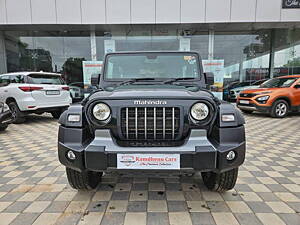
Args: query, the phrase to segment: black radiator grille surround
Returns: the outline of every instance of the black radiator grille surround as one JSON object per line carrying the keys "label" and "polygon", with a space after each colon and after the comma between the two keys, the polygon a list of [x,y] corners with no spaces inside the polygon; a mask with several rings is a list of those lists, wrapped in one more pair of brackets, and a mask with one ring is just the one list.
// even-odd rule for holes
{"label": "black radiator grille surround", "polygon": [[121,109],[121,140],[133,140],[142,141],[140,140],[149,141],[176,140],[179,138],[180,130],[180,107],[129,107]]}
{"label": "black radiator grille surround", "polygon": [[258,94],[252,93],[240,93],[240,97],[244,97],[251,98],[256,96]]}

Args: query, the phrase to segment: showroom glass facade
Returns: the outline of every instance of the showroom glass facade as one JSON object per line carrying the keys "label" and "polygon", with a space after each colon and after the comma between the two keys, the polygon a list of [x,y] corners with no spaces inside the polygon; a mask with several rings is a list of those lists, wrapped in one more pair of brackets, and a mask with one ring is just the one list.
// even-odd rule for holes
{"label": "showroom glass facade", "polygon": [[[278,76],[292,74],[300,74],[300,29],[281,29],[238,32],[201,31],[193,30],[187,31],[177,29],[171,30],[161,30],[149,29],[151,30],[133,31],[114,31],[110,32],[96,31],[3,31],[4,36],[7,66],[7,72],[23,71],[27,71],[31,70],[36,71],[45,71],[62,73],[67,83],[83,82],[82,61],[102,61],[106,52],[115,51],[148,51],[163,50],[167,51],[188,50],[199,52],[203,60],[222,60],[224,69],[223,86],[225,87],[234,82],[255,81],[268,78],[271,76]],[[96,47],[91,46],[94,42]]]}
{"label": "showroom glass facade", "polygon": [[7,72],[28,71],[42,71],[62,73],[67,83],[82,82],[82,61],[91,60],[90,41],[90,33],[85,31],[79,32],[70,32],[66,31],[62,32],[50,31],[37,31],[33,32],[29,31],[9,31],[5,32],[4,31],[7,66]]}

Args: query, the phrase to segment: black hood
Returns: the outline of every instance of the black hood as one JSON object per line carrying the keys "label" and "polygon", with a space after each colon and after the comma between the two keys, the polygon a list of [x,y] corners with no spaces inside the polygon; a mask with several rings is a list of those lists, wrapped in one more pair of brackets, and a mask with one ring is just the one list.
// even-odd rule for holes
{"label": "black hood", "polygon": [[198,99],[202,97],[205,98],[213,98],[209,91],[200,88],[195,86],[187,87],[183,86],[171,85],[126,85],[124,86],[107,88],[107,90],[100,91],[100,90],[93,94],[89,98],[90,100],[95,99],[136,99],[136,98],[143,99]]}

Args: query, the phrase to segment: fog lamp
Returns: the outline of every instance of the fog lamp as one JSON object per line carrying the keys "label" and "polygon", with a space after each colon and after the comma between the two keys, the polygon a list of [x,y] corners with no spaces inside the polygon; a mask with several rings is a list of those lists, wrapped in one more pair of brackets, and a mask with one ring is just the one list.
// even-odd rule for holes
{"label": "fog lamp", "polygon": [[76,156],[73,151],[68,151],[67,154],[68,159],[73,160],[77,159],[76,158]]}
{"label": "fog lamp", "polygon": [[80,122],[80,115],[78,114],[72,114],[68,115],[68,122]]}
{"label": "fog lamp", "polygon": [[229,151],[226,157],[227,160],[231,161],[235,159],[236,155],[234,151]]}

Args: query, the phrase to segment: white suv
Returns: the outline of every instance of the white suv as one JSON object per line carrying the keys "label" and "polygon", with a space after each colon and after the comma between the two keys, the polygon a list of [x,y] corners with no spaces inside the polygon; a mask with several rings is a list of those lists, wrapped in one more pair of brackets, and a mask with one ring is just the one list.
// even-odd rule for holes
{"label": "white suv", "polygon": [[54,118],[58,118],[61,114],[72,102],[68,86],[64,84],[60,74],[41,72],[17,72],[15,73],[9,73],[0,75],[0,102],[4,102],[9,105],[12,112],[14,123],[21,123],[25,121],[25,115],[31,113],[41,114],[45,112],[50,112]]}

